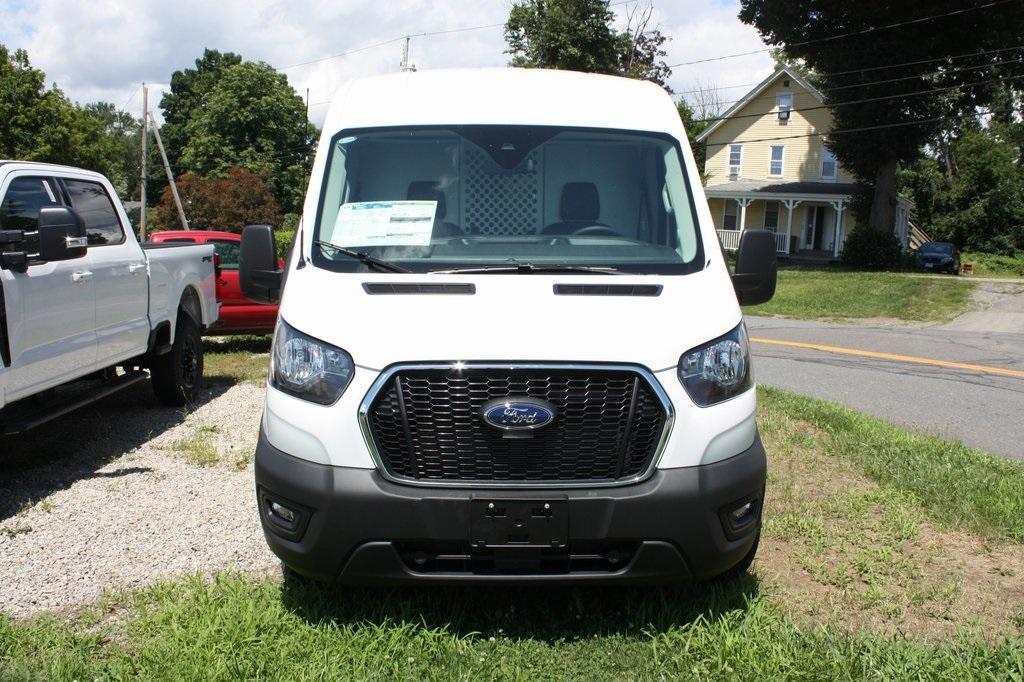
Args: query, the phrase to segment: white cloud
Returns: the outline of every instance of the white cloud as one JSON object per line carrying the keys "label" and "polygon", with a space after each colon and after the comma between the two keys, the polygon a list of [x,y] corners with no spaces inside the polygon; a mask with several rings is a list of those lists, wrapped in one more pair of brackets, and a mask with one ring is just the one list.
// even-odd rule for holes
{"label": "white cloud", "polygon": [[[307,0],[300,2],[256,0],[121,0],[0,0],[6,20],[0,26],[0,41],[9,47],[25,47],[32,61],[76,101],[108,100],[120,106],[130,98],[130,109],[138,111],[141,105],[136,89],[142,80],[156,84],[150,93],[151,104],[156,104],[173,71],[190,66],[206,46],[239,53],[248,59],[261,59],[279,68],[348,51],[409,34],[501,23],[507,18],[511,0],[461,0],[356,2],[352,0]],[[662,1],[656,4],[653,23],[669,36],[667,62],[674,63],[764,48],[755,31],[737,20],[738,2],[715,0]],[[302,97],[309,87],[311,104],[329,100],[336,87],[352,76],[396,71],[400,61],[401,41],[342,57],[284,70]],[[496,66],[507,62],[502,27],[412,39],[411,57],[420,69],[459,66]],[[771,71],[771,58],[764,52],[751,56],[676,68],[670,84],[679,92],[698,83],[711,83],[720,86],[757,82]],[[321,122],[327,106],[311,106],[311,119]],[[744,89],[723,90],[723,99],[736,99]]]}

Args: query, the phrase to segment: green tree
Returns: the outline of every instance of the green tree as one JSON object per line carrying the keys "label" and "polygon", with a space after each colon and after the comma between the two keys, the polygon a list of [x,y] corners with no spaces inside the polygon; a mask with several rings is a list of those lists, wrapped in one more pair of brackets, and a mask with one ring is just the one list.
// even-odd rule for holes
{"label": "green tree", "polygon": [[209,93],[217,83],[224,68],[242,63],[241,56],[232,52],[222,53],[218,50],[206,48],[201,57],[195,60],[195,68],[188,68],[174,72],[171,77],[170,88],[162,97],[159,105],[162,111],[164,121],[160,131],[172,168],[176,169],[183,149],[188,139],[186,126],[196,113],[202,109]]}
{"label": "green tree", "polygon": [[139,197],[140,175],[139,169],[141,136],[141,120],[128,113],[117,109],[114,104],[107,102],[97,102],[83,106],[84,112],[96,120],[102,127],[110,163],[105,173],[121,197],[126,200]]}
{"label": "green tree", "polygon": [[49,89],[45,88],[45,73],[31,66],[27,53],[23,49],[12,52],[0,44],[0,119],[5,123],[0,128],[0,157],[74,165],[104,173],[114,165],[116,154],[102,123],[86,110],[75,105],[55,86]]}
{"label": "green tree", "polygon": [[[706,160],[706,144],[697,142],[696,137],[708,127],[709,122],[701,119],[687,101],[682,99],[677,102],[677,109],[686,131],[688,139],[694,155],[697,167],[703,172]],[[702,176],[702,183],[704,179]]]}
{"label": "green tree", "polygon": [[952,241],[962,248],[1013,255],[1024,248],[1024,173],[1016,146],[1009,137],[1010,131],[1005,124],[993,123],[987,129],[967,130],[951,144],[951,153],[956,157],[957,171],[951,178],[947,177],[948,191],[942,194],[943,210],[932,215],[928,227],[933,237]]}
{"label": "green tree", "polygon": [[[926,3],[894,2],[850,2],[846,0],[741,0],[740,20],[755,26],[768,44],[782,47],[788,59],[801,60],[825,93],[826,103],[831,106],[835,130],[852,129],[903,123],[907,125],[832,136],[828,144],[842,163],[863,182],[874,185],[874,194],[866,220],[871,229],[884,233],[891,229],[896,205],[896,178],[899,162],[912,162],[944,125],[940,122],[918,123],[928,119],[969,115],[995,98],[998,86],[981,82],[1024,73],[1024,63],[996,64],[1007,60],[1004,53],[975,54],[1020,44],[1020,28],[1024,23],[1024,3],[1010,2],[930,20],[920,19],[990,3],[984,0],[936,0]],[[937,56],[969,54],[975,57],[933,61]],[[868,99],[875,100],[852,105],[842,103]],[[888,64],[905,66],[876,70]],[[895,28],[883,28],[896,23],[905,24]]]}
{"label": "green tree", "polygon": [[662,59],[666,54],[662,46],[669,39],[656,29],[648,29],[652,11],[650,6],[631,12],[627,19],[627,27],[619,32],[614,27],[615,13],[611,11],[608,0],[521,0],[513,5],[505,26],[506,52],[512,56],[511,65],[532,68],[549,68],[617,75],[650,80],[664,86],[672,72]]}
{"label": "green tree", "polygon": [[[289,84],[286,77],[265,63],[243,61],[235,55],[207,50],[195,69],[176,73],[172,81],[172,98],[165,97],[161,103],[166,116],[162,134],[169,129],[175,145],[172,167],[176,172],[187,172],[202,176],[221,177],[234,165],[267,175],[279,203],[287,211],[299,211],[312,159],[317,131],[307,120],[303,101]],[[171,141],[164,139],[171,157]]]}

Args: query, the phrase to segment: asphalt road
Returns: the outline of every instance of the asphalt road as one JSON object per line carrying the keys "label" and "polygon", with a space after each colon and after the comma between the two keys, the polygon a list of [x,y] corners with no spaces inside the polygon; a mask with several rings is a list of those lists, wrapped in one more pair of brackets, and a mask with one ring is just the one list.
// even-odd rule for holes
{"label": "asphalt road", "polygon": [[995,285],[981,287],[977,297],[982,308],[947,324],[927,327],[889,324],[839,324],[768,318],[747,317],[751,339],[765,339],[839,347],[848,349],[1008,370],[1012,375],[753,341],[752,347],[757,382],[837,402],[915,430],[953,440],[1002,456],[1024,460],[1024,285]]}

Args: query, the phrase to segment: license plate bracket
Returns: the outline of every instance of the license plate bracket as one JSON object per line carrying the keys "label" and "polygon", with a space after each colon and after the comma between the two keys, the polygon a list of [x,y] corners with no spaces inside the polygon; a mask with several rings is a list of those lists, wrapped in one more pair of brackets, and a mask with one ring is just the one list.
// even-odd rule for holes
{"label": "license plate bracket", "polygon": [[514,499],[472,498],[471,503],[470,542],[474,548],[533,547],[559,548],[566,546],[568,541],[568,501],[562,498]]}

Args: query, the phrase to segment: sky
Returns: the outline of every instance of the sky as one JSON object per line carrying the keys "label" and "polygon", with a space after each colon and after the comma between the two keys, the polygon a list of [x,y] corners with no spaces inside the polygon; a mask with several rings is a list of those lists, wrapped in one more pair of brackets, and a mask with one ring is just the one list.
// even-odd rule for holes
{"label": "sky", "polygon": [[[501,25],[506,20],[513,0],[290,0],[0,0],[0,42],[10,49],[25,48],[33,65],[46,71],[48,83],[56,83],[70,98],[81,103],[103,100],[141,115],[140,82],[151,83],[149,98],[154,109],[174,70],[190,67],[206,47],[235,52],[250,60],[262,60],[282,70],[302,97],[309,88],[310,119],[322,124],[333,92],[350,77],[398,71],[404,35],[413,35],[409,56],[418,69],[475,66],[502,66],[508,62]],[[736,19],[740,4],[735,0],[613,0],[621,29],[627,10],[652,3],[654,10],[650,25],[668,36],[666,63],[670,64],[765,48],[755,30]],[[766,51],[753,55],[674,68],[669,84],[677,93],[708,86],[720,88],[720,98],[727,103],[742,96],[748,88],[770,74],[774,63]],[[414,34],[480,26],[487,27],[420,38]],[[346,56],[324,59],[347,52]]]}

